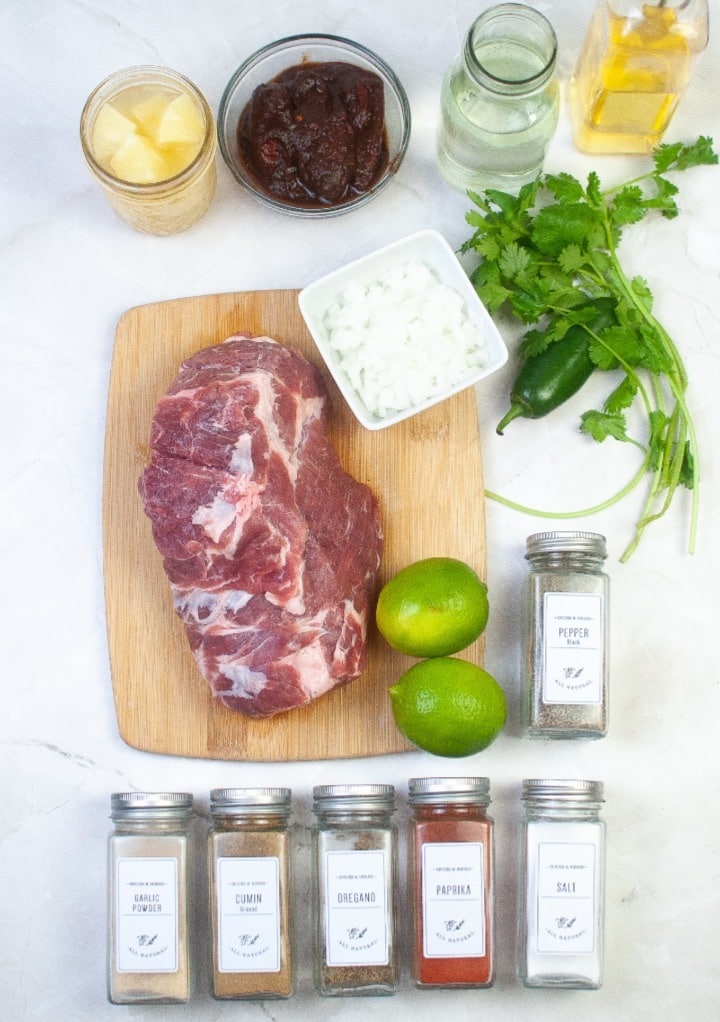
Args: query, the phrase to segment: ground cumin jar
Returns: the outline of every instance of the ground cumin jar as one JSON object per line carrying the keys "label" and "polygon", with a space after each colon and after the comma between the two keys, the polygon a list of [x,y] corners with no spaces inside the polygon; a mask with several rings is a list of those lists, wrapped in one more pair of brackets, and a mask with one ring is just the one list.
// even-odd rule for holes
{"label": "ground cumin jar", "polygon": [[368,784],[364,785],[322,785],[314,788],[314,810],[317,822],[313,829],[314,915],[314,971],[316,990],[325,996],[394,994],[397,988],[399,967],[397,936],[397,888],[398,884],[397,831],[391,817],[394,810],[394,789],[392,785]]}
{"label": "ground cumin jar", "polygon": [[89,97],[82,112],[80,126],[81,147],[90,171],[117,216],[138,231],[156,235],[170,235],[186,230],[205,215],[215,195],[217,135],[214,118],[206,99],[191,81],[175,71],[163,67],[139,66],[118,71],[99,84]]}
{"label": "ground cumin jar", "polygon": [[287,998],[292,994],[294,974],[291,935],[291,838],[289,824],[291,792],[286,788],[213,789],[210,804],[211,824],[208,836],[208,853],[212,954],[212,994],[218,999],[270,999]]}
{"label": "ground cumin jar", "polygon": [[488,779],[484,777],[430,777],[410,779],[409,784],[409,802],[412,812],[409,852],[409,882],[413,928],[412,972],[418,987],[489,987],[494,978],[493,872],[493,822],[486,811],[490,801]]}
{"label": "ground cumin jar", "polygon": [[111,797],[111,815],[114,825],[108,844],[108,998],[114,1004],[187,1002],[191,993],[191,975],[189,945],[189,900],[188,889],[190,828],[192,816],[192,795],[185,793],[130,793],[114,793]]}

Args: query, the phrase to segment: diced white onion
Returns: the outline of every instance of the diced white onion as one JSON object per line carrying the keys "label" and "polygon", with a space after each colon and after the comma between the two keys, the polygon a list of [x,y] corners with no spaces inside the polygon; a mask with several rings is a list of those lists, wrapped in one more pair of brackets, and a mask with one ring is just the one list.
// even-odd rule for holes
{"label": "diced white onion", "polygon": [[487,363],[488,353],[481,330],[468,316],[463,296],[451,287],[442,283],[431,267],[421,262],[407,262],[391,268],[382,279],[366,285],[353,284],[345,288],[325,314],[324,321],[330,345],[337,354],[341,368],[369,411],[379,417],[407,410],[455,387],[472,372]]}

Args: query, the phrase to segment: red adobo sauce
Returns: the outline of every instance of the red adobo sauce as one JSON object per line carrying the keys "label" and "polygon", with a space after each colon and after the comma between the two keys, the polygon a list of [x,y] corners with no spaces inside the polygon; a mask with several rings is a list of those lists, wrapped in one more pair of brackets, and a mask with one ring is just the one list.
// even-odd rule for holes
{"label": "red adobo sauce", "polygon": [[384,92],[382,80],[372,72],[342,61],[302,63],[285,69],[270,82],[257,87],[241,115],[238,128],[238,142],[242,160],[261,188],[276,199],[310,207],[335,206],[371,189],[382,175],[388,163],[388,149],[384,115]]}

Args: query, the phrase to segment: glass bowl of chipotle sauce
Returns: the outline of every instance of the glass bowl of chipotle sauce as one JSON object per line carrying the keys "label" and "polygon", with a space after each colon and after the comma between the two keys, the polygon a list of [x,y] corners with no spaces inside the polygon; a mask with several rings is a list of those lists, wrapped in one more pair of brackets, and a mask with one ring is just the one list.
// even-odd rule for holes
{"label": "glass bowl of chipotle sauce", "polygon": [[259,201],[279,211],[306,218],[340,215],[364,205],[390,184],[401,165],[410,139],[411,115],[406,92],[394,72],[382,59],[361,45],[338,36],[318,34],[289,36],[259,49],[236,70],[224,90],[218,113],[218,136],[221,153],[235,179]]}

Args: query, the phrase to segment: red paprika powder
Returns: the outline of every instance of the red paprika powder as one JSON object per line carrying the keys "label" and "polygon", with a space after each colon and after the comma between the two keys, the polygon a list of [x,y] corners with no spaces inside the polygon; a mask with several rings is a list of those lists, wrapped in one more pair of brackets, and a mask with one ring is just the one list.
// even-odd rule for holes
{"label": "red paprika powder", "polygon": [[409,801],[412,811],[409,872],[414,936],[412,961],[414,982],[419,987],[486,987],[492,984],[494,976],[493,863],[493,822],[486,811],[490,801],[488,779],[480,777],[456,778],[412,778],[409,783]]}

